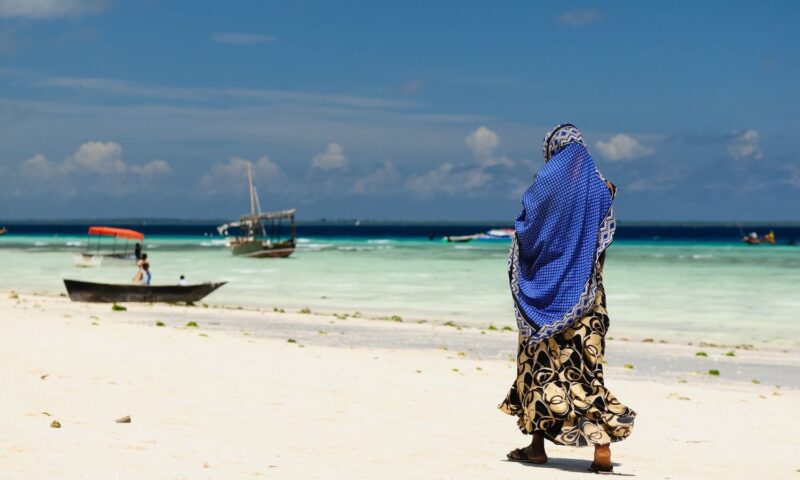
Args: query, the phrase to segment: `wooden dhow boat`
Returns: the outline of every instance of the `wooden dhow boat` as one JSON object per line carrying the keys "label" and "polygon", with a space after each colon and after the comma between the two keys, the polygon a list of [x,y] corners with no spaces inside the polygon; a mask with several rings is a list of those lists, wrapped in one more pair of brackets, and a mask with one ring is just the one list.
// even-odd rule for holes
{"label": "wooden dhow boat", "polygon": [[241,216],[239,220],[221,225],[217,229],[220,234],[227,236],[230,228],[238,229],[239,235],[228,237],[227,244],[234,256],[242,256],[258,258],[284,258],[289,256],[294,252],[296,245],[296,232],[295,209],[272,212],[262,212],[258,195],[253,182],[252,165],[248,165],[248,180],[250,200],[250,214]]}
{"label": "wooden dhow boat", "polygon": [[207,283],[188,285],[147,285],[98,283],[64,279],[64,283],[71,301],[108,303],[121,302],[153,302],[176,303],[192,303],[200,300],[227,283],[228,282]]}

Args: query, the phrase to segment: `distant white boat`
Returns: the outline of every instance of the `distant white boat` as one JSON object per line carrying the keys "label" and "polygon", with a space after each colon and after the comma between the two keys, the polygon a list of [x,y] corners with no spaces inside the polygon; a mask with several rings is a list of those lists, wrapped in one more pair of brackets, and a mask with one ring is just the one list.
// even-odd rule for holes
{"label": "distant white boat", "polygon": [[483,234],[491,239],[508,239],[512,238],[516,230],[512,228],[502,228],[500,229],[492,229]]}
{"label": "distant white boat", "polygon": [[502,228],[500,229],[492,229],[484,233],[460,236],[449,236],[445,237],[446,242],[463,243],[475,240],[502,240],[506,241],[511,239],[516,231],[510,228]]}

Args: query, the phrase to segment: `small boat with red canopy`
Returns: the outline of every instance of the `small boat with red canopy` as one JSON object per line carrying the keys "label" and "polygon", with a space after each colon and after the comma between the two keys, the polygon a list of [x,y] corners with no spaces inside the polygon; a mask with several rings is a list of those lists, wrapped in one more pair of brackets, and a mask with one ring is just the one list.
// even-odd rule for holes
{"label": "small boat with red canopy", "polygon": [[104,226],[91,226],[88,230],[87,250],[74,256],[75,265],[81,267],[98,267],[102,265],[119,265],[134,266],[137,259],[135,246],[144,241],[144,234],[135,230]]}

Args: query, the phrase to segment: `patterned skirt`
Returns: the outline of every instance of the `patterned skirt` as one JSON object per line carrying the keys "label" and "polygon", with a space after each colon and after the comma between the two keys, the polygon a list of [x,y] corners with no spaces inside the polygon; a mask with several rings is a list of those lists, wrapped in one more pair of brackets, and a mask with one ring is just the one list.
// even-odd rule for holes
{"label": "patterned skirt", "polygon": [[636,413],[624,405],[604,386],[602,365],[605,346],[605,335],[609,324],[602,283],[598,283],[597,297],[594,306],[580,321],[565,331],[541,342],[527,345],[524,337],[520,336],[517,363],[517,377],[506,398],[499,406],[500,410],[510,415],[517,416],[519,429],[526,434],[541,433],[546,438],[559,445],[576,446],[602,445],[621,440],[629,436],[633,428]]}

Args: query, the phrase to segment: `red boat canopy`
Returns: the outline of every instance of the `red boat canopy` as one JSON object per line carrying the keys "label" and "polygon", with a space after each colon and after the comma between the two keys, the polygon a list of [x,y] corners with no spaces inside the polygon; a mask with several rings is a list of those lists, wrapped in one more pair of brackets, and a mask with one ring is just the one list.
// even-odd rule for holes
{"label": "red boat canopy", "polygon": [[88,235],[97,235],[134,240],[144,240],[144,234],[133,230],[128,229],[100,226],[91,226],[88,231]]}

